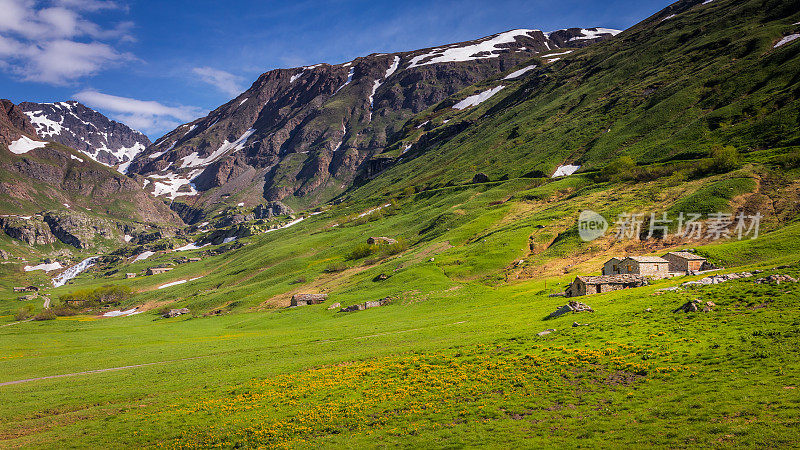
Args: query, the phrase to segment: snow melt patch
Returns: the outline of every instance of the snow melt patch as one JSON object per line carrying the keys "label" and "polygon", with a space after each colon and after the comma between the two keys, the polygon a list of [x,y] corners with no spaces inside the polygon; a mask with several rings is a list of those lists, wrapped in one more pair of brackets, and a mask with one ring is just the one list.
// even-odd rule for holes
{"label": "snow melt patch", "polygon": [[558,167],[554,173],[551,178],[554,178],[564,176],[568,176],[576,172],[580,167],[576,165],[571,165],[563,165]]}
{"label": "snow melt patch", "polygon": [[531,65],[513,72],[502,79],[504,80],[508,80],[517,78],[531,70],[535,69],[538,66],[534,65]]}
{"label": "snow melt patch", "polygon": [[84,162],[84,160],[74,155],[70,154],[71,159],[76,160],[82,163]]}
{"label": "snow melt patch", "polygon": [[25,136],[21,136],[20,138],[12,142],[8,147],[11,152],[15,154],[24,154],[30,151],[35,149],[44,147],[46,144],[46,142],[36,141]]}
{"label": "snow melt patch", "polygon": [[570,41],[585,40],[594,39],[606,34],[611,34],[613,37],[621,32],[620,30],[605,28],[598,27],[598,28],[585,29],[581,29],[582,36],[573,37],[568,40]]}
{"label": "snow melt patch", "polygon": [[800,38],[800,34],[794,34],[787,36],[782,39],[777,43],[775,44],[773,48],[777,48],[788,43]]}
{"label": "snow melt patch", "polygon": [[215,161],[230,150],[237,151],[243,149],[248,138],[254,134],[256,130],[252,128],[250,128],[241,135],[238,139],[233,142],[228,142],[226,139],[219,148],[210,155],[204,158],[198,156],[197,151],[183,158],[181,168],[202,166],[207,165]]}
{"label": "snow melt patch", "polygon": [[36,129],[37,135],[45,138],[60,135],[63,129],[62,125],[64,120],[63,115],[60,122],[56,122],[46,117],[44,111],[36,111],[24,112],[29,118],[31,122]]}
{"label": "snow melt patch", "polygon": [[[172,200],[179,196],[194,195],[198,192],[192,182],[192,180],[202,173],[203,169],[197,169],[189,173],[185,178],[172,172],[166,175],[148,175],[148,177],[155,179],[154,183],[153,194],[155,196],[165,195]],[[189,192],[178,192],[186,185],[190,186]]]}
{"label": "snow melt patch", "polygon": [[673,18],[677,16],[677,14],[672,14],[668,16],[663,19],[662,18],[662,22]]}
{"label": "snow melt patch", "polygon": [[70,267],[52,280],[54,287],[59,287],[64,285],[70,280],[76,277],[76,276],[90,267],[93,266],[98,257],[90,257],[86,259],[75,265]]}
{"label": "snow melt patch", "polygon": [[492,97],[506,86],[501,85],[496,87],[480,93],[472,95],[453,105],[453,109],[462,110],[471,107],[476,106]]}
{"label": "snow melt patch", "polygon": [[42,270],[46,272],[58,270],[64,267],[58,262],[51,263],[44,263],[34,266],[25,266],[23,270],[27,272],[31,271]]}
{"label": "snow melt patch", "polygon": [[178,285],[186,283],[189,280],[178,280],[178,281],[167,283],[158,287],[157,289],[162,289]]}
{"label": "snow melt patch", "polygon": [[144,260],[155,254],[155,252],[149,251],[145,251],[140,254],[136,256],[136,258],[131,262],[134,263]]}
{"label": "snow melt patch", "polygon": [[352,82],[353,77],[355,68],[351,67],[348,73],[347,79],[346,82],[335,91],[334,94],[338,93],[340,90]]}
{"label": "snow melt patch", "polygon": [[[477,44],[470,44],[462,47],[452,46],[435,48],[430,52],[412,58],[408,67],[411,68],[431,64],[450,62],[459,62],[499,57],[499,53],[493,53],[501,49],[501,45],[515,42],[517,36],[528,36],[529,32],[537,31],[539,30],[518,29],[498,34],[492,37],[488,37],[481,39]],[[473,56],[477,54],[481,55]]]}
{"label": "snow melt patch", "polygon": [[[191,243],[184,246],[174,249],[174,251],[186,251],[199,249],[204,247],[210,245],[210,243],[207,243],[202,245],[198,245],[198,243]],[[208,222],[205,222],[205,224],[200,226],[202,227],[208,224]]]}
{"label": "snow melt patch", "polygon": [[117,310],[113,311],[109,311],[103,314],[103,317],[113,317],[128,316],[138,314],[138,307],[129,310],[123,311]]}
{"label": "snow melt patch", "polygon": [[388,78],[396,72],[399,66],[400,61],[400,57],[399,56],[395,56],[393,62],[389,68],[387,70],[385,74],[384,79]]}
{"label": "snow melt patch", "polygon": [[234,241],[237,240],[237,237],[228,237],[223,239],[222,244],[226,244]]}
{"label": "snow melt patch", "polygon": [[128,235],[124,235],[124,238],[123,238],[126,243],[131,241],[133,238],[132,236]]}

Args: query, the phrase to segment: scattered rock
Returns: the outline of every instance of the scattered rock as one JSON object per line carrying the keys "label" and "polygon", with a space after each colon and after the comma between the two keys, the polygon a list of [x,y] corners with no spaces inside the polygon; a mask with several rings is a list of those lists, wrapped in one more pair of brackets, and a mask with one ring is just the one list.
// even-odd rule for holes
{"label": "scattered rock", "polygon": [[359,311],[371,308],[383,306],[391,302],[391,298],[387,297],[377,301],[367,301],[363,303],[352,305],[341,309],[339,312],[348,312]]}
{"label": "scattered rock", "polygon": [[704,304],[699,301],[700,300],[695,299],[686,303],[673,311],[674,313],[681,312],[689,313],[690,312],[696,312],[701,310],[704,312],[711,312],[716,305],[713,302],[709,301]]}
{"label": "scattered rock", "polygon": [[435,257],[434,259],[433,257],[429,259],[429,262],[434,262],[435,261]]}
{"label": "scattered rock", "polygon": [[472,183],[485,183],[490,181],[488,176],[484,173],[476,173],[473,178]]}
{"label": "scattered rock", "polygon": [[549,329],[542,331],[536,334],[539,336],[544,336],[556,331],[555,329]]}
{"label": "scattered rock", "polygon": [[566,295],[566,293],[564,292],[557,292],[559,293],[554,293],[547,295],[550,297],[565,297]]}
{"label": "scattered rock", "polygon": [[744,278],[749,278],[753,276],[753,274],[749,272],[741,272],[739,273],[735,273],[714,275],[707,277],[694,281],[688,281],[681,284],[681,286],[702,286],[709,285],[718,284],[733,280]]}
{"label": "scattered rock", "polygon": [[555,311],[549,315],[546,319],[553,319],[565,314],[569,313],[590,312],[595,312],[592,308],[585,304],[581,302],[573,301],[569,301],[567,305],[564,305],[560,307]]}
{"label": "scattered rock", "polygon": [[333,310],[341,307],[341,304],[337,302],[331,305],[326,309],[330,310]]}
{"label": "scattered rock", "polygon": [[764,278],[760,278],[756,280],[756,283],[761,284],[766,283],[770,283],[779,284],[783,282],[787,282],[796,283],[799,281],[798,280],[788,275],[778,274],[774,274],[768,276]]}
{"label": "scattered rock", "polygon": [[396,244],[397,242],[396,240],[388,237],[369,237],[367,240],[367,244],[372,245],[387,245]]}
{"label": "scattered rock", "polygon": [[648,308],[644,311],[648,313],[652,312],[652,309],[651,308]]}
{"label": "scattered rock", "polygon": [[389,278],[389,275],[382,273],[373,278],[373,280],[374,282],[383,281]]}
{"label": "scattered rock", "polygon": [[573,322],[572,327],[588,326],[590,324],[584,323],[582,324],[577,322]]}
{"label": "scattered rock", "polygon": [[165,318],[173,318],[182,315],[191,313],[189,312],[191,311],[187,308],[181,308],[179,309],[172,309],[168,312],[163,314],[164,319]]}

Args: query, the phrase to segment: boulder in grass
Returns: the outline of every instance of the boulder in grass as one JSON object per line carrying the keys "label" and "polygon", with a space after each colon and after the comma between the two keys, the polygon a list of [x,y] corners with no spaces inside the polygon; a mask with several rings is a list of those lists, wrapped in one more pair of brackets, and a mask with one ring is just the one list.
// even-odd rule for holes
{"label": "boulder in grass", "polygon": [[166,313],[163,314],[163,317],[168,318],[172,318],[177,317],[181,315],[188,314],[191,312],[188,308],[181,308],[179,309],[172,309]]}
{"label": "boulder in grass", "polygon": [[387,245],[396,244],[397,242],[396,240],[388,237],[369,237],[367,240],[367,244],[372,245]]}
{"label": "boulder in grass", "polygon": [[573,301],[569,301],[568,304],[562,306],[545,318],[548,319],[553,319],[569,313],[594,312],[592,308],[585,304],[581,302]]}

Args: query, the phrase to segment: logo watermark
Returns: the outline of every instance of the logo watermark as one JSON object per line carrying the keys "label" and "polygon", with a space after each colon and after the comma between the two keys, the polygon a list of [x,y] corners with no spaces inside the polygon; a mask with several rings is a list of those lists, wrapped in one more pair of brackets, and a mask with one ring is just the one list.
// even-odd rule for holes
{"label": "logo watermark", "polygon": [[578,229],[580,238],[584,241],[587,242],[594,240],[604,235],[608,229],[609,223],[602,215],[590,210],[584,210],[579,214]]}
{"label": "logo watermark", "polygon": [[[667,212],[655,213],[626,213],[618,214],[612,230],[617,240],[642,238],[647,239],[663,239],[670,235],[670,229],[675,229],[674,236],[690,240],[708,239],[713,240],[726,239],[734,237],[740,240],[747,238],[754,239],[758,237],[762,214],[747,215],[742,212],[736,215],[719,212],[706,214],[681,212],[671,215]],[[589,242],[605,235],[609,228],[609,223],[603,216],[593,210],[582,210],[578,219],[578,229],[580,238],[585,242]]]}

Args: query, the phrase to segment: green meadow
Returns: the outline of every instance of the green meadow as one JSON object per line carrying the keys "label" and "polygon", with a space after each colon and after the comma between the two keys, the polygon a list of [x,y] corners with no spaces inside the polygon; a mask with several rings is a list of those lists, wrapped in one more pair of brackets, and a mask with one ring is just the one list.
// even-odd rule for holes
{"label": "green meadow", "polygon": [[[158,253],[135,264],[131,258],[99,264],[61,288],[47,289],[56,307],[60,296],[109,285],[131,287],[133,294],[120,302],[76,311],[53,320],[16,322],[13,316],[23,306],[41,309],[41,299],[21,302],[9,293],[0,300],[0,437],[3,447],[462,447],[463,446],[797,446],[800,388],[800,287],[793,283],[755,284],[755,278],[671,292],[657,291],[699,277],[681,277],[653,282],[650,286],[581,298],[596,311],[544,320],[548,314],[567,301],[549,294],[559,292],[577,275],[598,273],[601,263],[611,254],[660,254],[689,242],[616,241],[609,236],[586,244],[577,238],[575,216],[589,207],[612,219],[622,211],[669,211],[686,205],[724,207],[759,201],[785,207],[764,219],[758,239],[700,242],[696,251],[725,268],[723,271],[764,270],[800,278],[800,226],[791,212],[794,190],[756,183],[779,172],[778,162],[759,155],[744,155],[742,165],[733,172],[676,183],[672,175],[645,182],[615,179],[599,181],[593,173],[552,180],[531,177],[405,193],[327,207],[291,227],[187,252]],[[369,236],[389,236],[405,242],[394,251],[354,252]],[[288,309],[292,293],[325,292],[331,297],[323,304]],[[175,266],[171,273],[143,277],[146,268],[168,263],[179,256],[200,256],[203,260]],[[45,276],[4,265],[7,284],[45,281]],[[348,314],[328,307],[389,298],[389,305]],[[672,310],[693,299],[716,304],[711,312],[676,313]],[[102,312],[140,307],[143,313],[126,317],[102,317]],[[171,319],[162,318],[158,312],[186,306],[192,313]],[[210,256],[206,252],[228,246],[230,251]]]}

